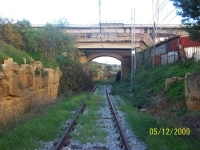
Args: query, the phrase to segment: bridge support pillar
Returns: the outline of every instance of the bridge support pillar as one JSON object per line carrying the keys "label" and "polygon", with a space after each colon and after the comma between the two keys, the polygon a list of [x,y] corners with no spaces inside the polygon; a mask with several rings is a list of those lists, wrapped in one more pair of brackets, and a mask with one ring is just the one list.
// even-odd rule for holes
{"label": "bridge support pillar", "polygon": [[123,56],[125,57],[122,57],[121,66],[121,71],[122,69],[121,74],[121,80],[124,80],[131,72],[131,57],[127,56]]}

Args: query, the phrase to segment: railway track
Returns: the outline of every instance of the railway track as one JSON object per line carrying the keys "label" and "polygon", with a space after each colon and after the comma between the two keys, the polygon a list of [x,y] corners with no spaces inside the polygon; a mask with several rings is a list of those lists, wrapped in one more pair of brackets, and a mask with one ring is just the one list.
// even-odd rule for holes
{"label": "railway track", "polygon": [[123,144],[125,149],[127,150],[131,150],[130,146],[129,145],[128,141],[125,135],[124,130],[123,130],[119,120],[118,118],[115,110],[110,96],[108,91],[108,87],[107,86],[106,93],[107,97],[109,102],[111,111],[116,121],[116,124],[118,127],[121,139],[121,141]]}
{"label": "railway track", "polygon": [[[131,148],[123,130],[119,120],[116,112],[113,105],[112,100],[109,94],[109,90],[108,92],[109,87],[107,86],[101,86],[101,89],[98,84],[86,98],[77,112],[71,122],[66,129],[60,140],[57,143],[54,149],[55,150],[67,150],[72,149],[76,150],[87,149],[89,148],[84,148],[80,145],[71,145],[71,147],[69,149],[70,137],[71,139],[70,132],[74,132],[73,131],[76,126],[76,120],[80,113],[83,113],[87,106],[85,102],[89,97],[90,95],[94,93],[97,88],[98,90],[96,91],[101,91],[101,94],[107,99],[106,104],[107,105],[106,108],[102,109],[101,112],[106,114],[100,114],[104,116],[109,114],[105,111],[109,111],[110,116],[108,117],[104,117],[104,119],[100,120],[99,121],[101,125],[101,122],[109,122],[109,126],[108,124],[107,127],[112,126],[114,126],[115,132],[116,133],[111,132],[107,134],[113,134],[113,135],[117,142],[114,141],[109,144],[105,145],[103,144],[97,145],[99,144],[90,146],[89,150],[105,150],[114,149],[131,150]],[[106,145],[110,145],[112,144],[116,146],[116,148],[112,148]],[[109,107],[108,105],[109,103]]]}
{"label": "railway track", "polygon": [[78,114],[83,113],[84,110],[86,106],[85,101],[86,100],[87,100],[90,95],[93,94],[96,89],[100,84],[96,85],[98,86],[95,86],[88,96],[83,100],[83,102],[80,107],[76,114],[69,125],[66,129],[64,133],[61,138],[57,144],[55,148],[55,150],[61,150],[62,148],[66,143],[67,138],[69,138],[69,135],[73,128],[76,124],[76,122]]}

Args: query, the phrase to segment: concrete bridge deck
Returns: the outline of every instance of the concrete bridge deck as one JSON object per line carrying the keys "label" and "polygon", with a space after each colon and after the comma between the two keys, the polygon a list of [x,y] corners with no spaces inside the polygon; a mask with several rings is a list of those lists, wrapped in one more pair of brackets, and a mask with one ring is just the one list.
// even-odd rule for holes
{"label": "concrete bridge deck", "polygon": [[[104,56],[108,56],[113,57],[121,61],[121,75],[123,81],[126,77],[131,71],[131,59],[132,39],[132,34],[135,30],[135,44],[136,52],[142,51],[142,50],[147,48],[153,45],[153,25],[136,25],[134,31],[132,31],[132,25],[130,24],[108,23],[104,23],[100,25],[76,26],[70,26],[63,31],[76,37],[76,47],[81,50],[85,52],[87,56],[87,60],[90,61],[98,57]],[[159,41],[180,35],[186,34],[186,32],[181,29],[181,26],[177,25],[170,25],[166,26],[160,25],[156,27],[158,28],[158,32],[156,33],[157,37],[156,41],[160,42]]]}
{"label": "concrete bridge deck", "polygon": [[[123,80],[131,71],[131,59],[132,39],[133,33],[132,29],[133,29],[131,24],[115,23],[100,23],[102,24],[82,25],[69,25],[61,27],[64,33],[67,33],[74,36],[76,38],[76,42],[74,46],[80,50],[85,52],[87,56],[87,60],[90,61],[95,58],[103,56],[108,56],[113,57],[121,61],[121,76]],[[135,26],[135,43],[136,53],[153,45],[153,24],[146,24],[142,25],[137,23]],[[174,37],[181,35],[187,34],[181,27],[180,25],[157,25],[156,42],[158,42],[169,38]],[[43,27],[38,25],[37,28],[41,28]]]}

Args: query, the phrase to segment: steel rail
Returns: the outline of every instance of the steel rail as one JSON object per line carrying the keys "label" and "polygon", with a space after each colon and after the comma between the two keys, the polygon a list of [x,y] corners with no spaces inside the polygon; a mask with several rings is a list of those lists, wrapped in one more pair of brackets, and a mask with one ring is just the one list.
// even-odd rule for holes
{"label": "steel rail", "polygon": [[106,92],[110,106],[111,106],[111,110],[114,115],[117,125],[119,129],[120,137],[121,135],[123,145],[125,146],[125,150],[131,150],[130,146],[129,145],[126,137],[124,133],[118,118],[115,110],[110,96],[108,92],[108,88],[107,86]]}
{"label": "steel rail", "polygon": [[83,102],[80,107],[73,119],[66,129],[58,143],[57,143],[55,148],[53,149],[56,150],[61,150],[66,141],[67,138],[70,132],[73,128],[75,124],[75,122],[77,118],[78,115],[83,112],[86,106],[85,101],[87,99],[88,99],[91,94],[93,94],[93,93],[100,84],[98,84],[98,86],[97,84],[85,99],[84,98]]}

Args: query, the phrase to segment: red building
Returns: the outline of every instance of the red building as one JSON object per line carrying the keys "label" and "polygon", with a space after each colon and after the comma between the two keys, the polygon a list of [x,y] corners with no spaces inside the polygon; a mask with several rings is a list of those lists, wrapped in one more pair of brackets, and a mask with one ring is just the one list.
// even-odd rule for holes
{"label": "red building", "polygon": [[176,63],[182,61],[186,60],[185,59],[194,57],[197,61],[198,60],[200,59],[200,43],[193,41],[189,39],[189,36],[181,36],[173,38],[172,38],[157,44],[155,47],[155,51],[154,54],[152,54],[154,57],[154,62],[155,66],[157,66],[169,63]]}

